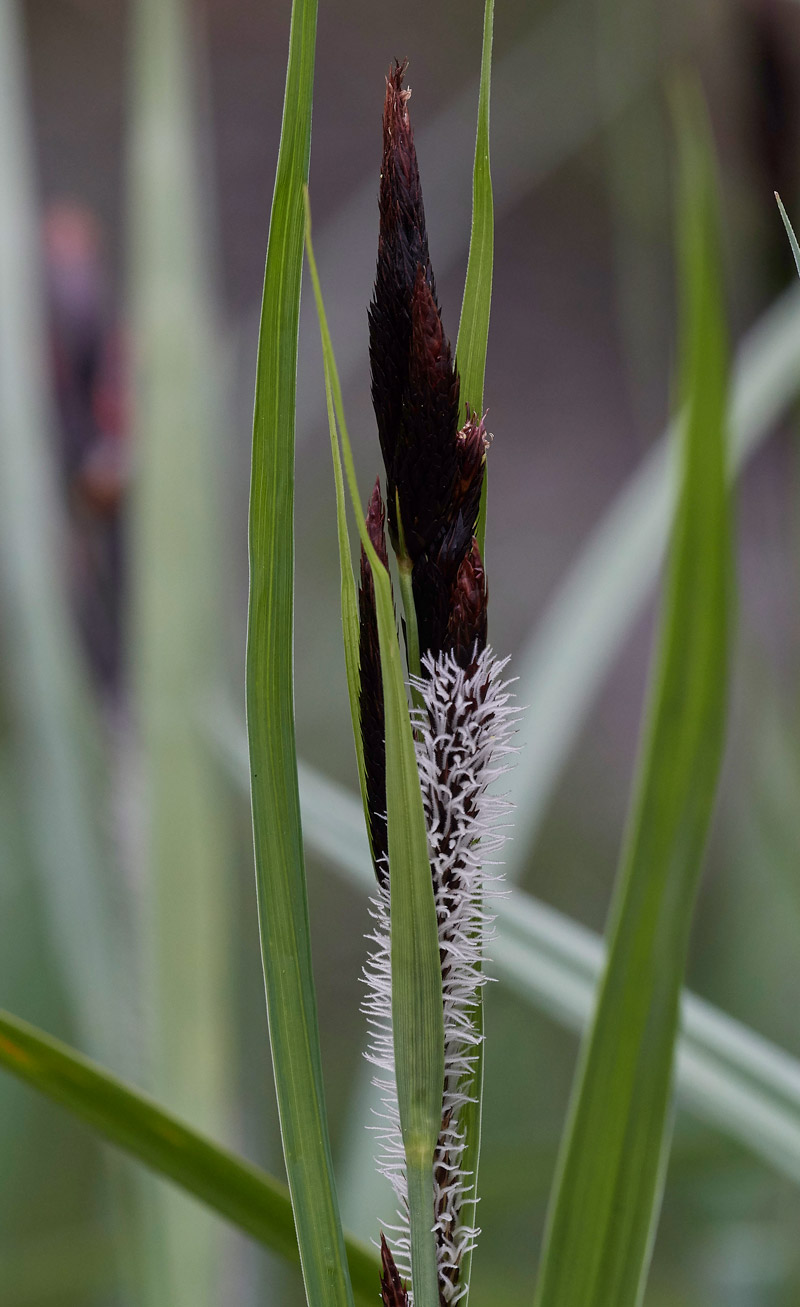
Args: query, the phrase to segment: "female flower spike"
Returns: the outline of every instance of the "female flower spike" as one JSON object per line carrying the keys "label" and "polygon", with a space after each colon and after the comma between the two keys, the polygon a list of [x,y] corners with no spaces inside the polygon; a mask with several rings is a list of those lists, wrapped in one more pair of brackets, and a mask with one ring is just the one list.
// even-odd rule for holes
{"label": "female flower spike", "polygon": [[[411,572],[412,615],[419,637],[420,675],[409,678],[417,706],[412,716],[439,935],[445,1046],[441,1125],[433,1166],[433,1216],[440,1304],[456,1303],[468,1291],[460,1271],[479,1231],[462,1217],[466,1197],[472,1197],[473,1179],[464,1166],[463,1110],[475,1095],[475,1055],[482,1038],[475,1024],[485,938],[492,919],[485,910],[486,893],[496,877],[486,872],[487,859],[501,848],[507,803],[489,790],[506,769],[515,719],[504,669],[487,644],[488,585],[475,534],[488,444],[483,421],[467,410],[460,426],[458,377],[442,324],[429,255],[421,189],[410,121],[404,64],[395,64],[388,77],[384,111],[378,260],[374,296],[369,312],[372,394],[386,475],[386,517],[389,537],[401,571]],[[378,1164],[399,1198],[398,1222],[391,1227],[393,1252],[381,1233],[382,1299],[386,1307],[405,1307],[414,1297],[403,1281],[411,1273],[405,1162],[396,1091],[392,1012],[390,884],[386,815],[385,731],[374,588],[369,563],[362,551],[360,590],[360,714],[373,859],[379,888],[372,902],[372,950],[364,975],[369,990],[364,1005],[372,1038],[367,1056],[385,1074],[374,1082],[382,1091],[383,1111],[376,1131],[381,1148]],[[383,504],[377,482],[366,515],[370,538],[383,562],[386,558]]]}
{"label": "female flower spike", "polygon": [[[501,677],[506,663],[497,661],[488,645],[468,669],[460,667],[454,653],[424,657],[424,675],[415,682],[424,703],[416,715],[417,751],[439,932],[444,1011],[445,1059],[441,1129],[434,1160],[434,1204],[441,1302],[456,1303],[466,1290],[458,1276],[464,1254],[473,1248],[478,1230],[460,1220],[464,1199],[471,1194],[472,1178],[462,1167],[464,1144],[460,1113],[474,1095],[474,1059],[482,1038],[474,1024],[476,995],[486,979],[480,967],[486,934],[493,918],[486,912],[485,897],[495,879],[485,862],[501,848],[504,836],[500,823],[509,809],[506,801],[486,791],[505,772],[515,719],[508,686]],[[391,1007],[391,929],[389,884],[382,882],[371,904],[375,927],[368,937],[373,947],[364,975],[369,989],[364,1005],[372,1039],[366,1056],[386,1074],[374,1081],[382,1093],[383,1111],[376,1133],[381,1149],[377,1164],[396,1190],[400,1203],[398,1223],[391,1227],[397,1264],[403,1274],[410,1274],[410,1243],[407,1223],[405,1162],[396,1092]]]}

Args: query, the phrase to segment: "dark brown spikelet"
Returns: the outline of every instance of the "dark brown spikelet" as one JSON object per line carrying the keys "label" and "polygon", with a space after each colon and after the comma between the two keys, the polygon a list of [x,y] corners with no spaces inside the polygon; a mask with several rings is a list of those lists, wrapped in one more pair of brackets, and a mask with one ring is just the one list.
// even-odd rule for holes
{"label": "dark brown spikelet", "polygon": [[388,530],[395,550],[400,551],[397,504],[409,555],[414,562],[423,550],[434,547],[446,528],[447,509],[458,472],[459,385],[450,347],[443,330],[430,261],[420,180],[408,110],[409,91],[403,88],[406,62],[395,64],[388,75],[383,120],[383,153],[379,199],[380,225],[375,289],[369,312],[370,357],[373,401],[387,477]]}
{"label": "dark brown spikelet", "polygon": [[488,591],[485,573],[477,542],[473,538],[471,549],[460,565],[454,589],[445,645],[446,649],[453,653],[459,665],[466,670],[487,645]]}
{"label": "dark brown spikelet", "polygon": [[[359,608],[360,626],[359,637],[360,692],[359,697],[360,720],[370,824],[370,841],[376,877],[382,885],[387,877],[388,854],[386,803],[385,717],[374,581],[370,564],[362,545],[360,563]],[[366,514],[366,527],[371,542],[383,564],[388,564],[384,524],[386,515],[377,478]]]}
{"label": "dark brown spikelet", "polygon": [[381,1290],[383,1307],[408,1307],[409,1301],[408,1294],[398,1272],[391,1252],[384,1236],[381,1232]]}
{"label": "dark brown spikelet", "polygon": [[382,453],[387,473],[390,531],[395,547],[397,538],[394,505],[394,466],[396,452],[401,441],[403,403],[407,387],[411,336],[411,304],[413,289],[419,267],[433,289],[420,181],[407,105],[410,92],[402,88],[407,64],[395,63],[387,78],[383,118],[383,150],[379,197],[379,245],[374,293],[368,316],[372,395]]}
{"label": "dark brown spikelet", "polygon": [[460,513],[450,525],[435,551],[426,551],[415,562],[412,573],[412,586],[417,619],[420,654],[430,653],[436,658],[445,650],[451,606],[460,566],[471,546],[472,534]]}
{"label": "dark brown spikelet", "polygon": [[467,405],[467,419],[457,436],[457,469],[451,504],[451,515],[461,512],[473,535],[476,530],[485,470],[486,454],[489,442],[484,421],[471,412]]}
{"label": "dark brown spikelet", "polygon": [[435,558],[423,557],[414,567],[412,578],[421,654],[431,653],[437,659],[441,654],[452,652],[465,670],[486,645],[488,593],[485,574],[476,539],[466,536],[464,519],[459,515]]}
{"label": "dark brown spikelet", "polygon": [[394,473],[406,546],[410,559],[415,560],[425,551],[436,547],[451,513],[458,472],[458,435],[459,389],[449,344],[444,334],[438,306],[419,269],[412,299],[412,329],[408,381],[404,402],[402,436],[395,455]]}

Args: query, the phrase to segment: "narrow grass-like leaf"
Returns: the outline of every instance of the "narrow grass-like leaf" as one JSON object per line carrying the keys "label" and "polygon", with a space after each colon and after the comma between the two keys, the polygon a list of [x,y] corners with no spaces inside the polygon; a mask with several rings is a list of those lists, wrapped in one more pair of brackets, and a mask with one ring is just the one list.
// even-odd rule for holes
{"label": "narrow grass-like leaf", "polygon": [[[515,662],[519,672],[521,700],[528,706],[518,729],[519,757],[509,779],[509,794],[515,805],[514,839],[506,851],[506,875],[517,879],[527,865],[547,807],[593,703],[655,581],[677,495],[679,468],[671,453],[679,427],[675,421],[621,489],[567,571]],[[800,288],[794,288],[777,300],[748,332],[739,350],[731,400],[729,472],[736,474],[763,441],[800,388]]]}
{"label": "narrow grass-like leaf", "polygon": [[[485,0],[485,6],[477,126],[473,174],[473,202],[469,254],[457,342],[456,355],[461,384],[461,398],[480,416],[483,411],[485,374],[492,290],[494,243],[494,213],[490,158],[490,111],[494,0]],[[480,554],[485,555],[487,479],[484,475],[477,531]]]}
{"label": "narrow grass-like leaf", "polygon": [[326,380],[325,390],[334,477],[341,586],[340,592],[344,655],[353,734],[366,828],[370,831],[370,824],[360,716],[359,621],[358,595],[355,581],[347,522],[343,475],[332,392]]}
{"label": "narrow grass-like leaf", "polygon": [[320,326],[329,414],[333,408],[342,444],[353,510],[374,580],[379,634],[386,726],[386,788],[391,907],[392,1013],[397,1089],[407,1173],[412,1262],[412,1283],[416,1307],[438,1307],[439,1298],[433,1224],[433,1156],[441,1125],[444,1072],[444,1036],[442,987],[438,933],[423,806],[389,576],[372,545],[365,526],[334,357],[311,240],[310,220],[307,216],[306,243]]}
{"label": "narrow grass-like leaf", "polygon": [[[473,174],[473,205],[469,253],[456,352],[462,399],[479,415],[483,414],[485,374],[492,292],[494,243],[494,208],[490,161],[490,114],[494,0],[485,0],[485,5],[476,140]],[[477,1190],[480,1153],[484,1058],[484,1045],[482,1041],[475,1047],[473,1099],[463,1108],[462,1122],[466,1142],[462,1158],[463,1171],[472,1177],[472,1188],[462,1207],[462,1219],[465,1226],[477,1226]],[[485,471],[477,527],[477,536],[481,555],[485,558],[485,545],[488,479]],[[482,986],[477,990],[473,1019],[475,1030],[482,1035],[484,1027],[484,994]],[[468,1287],[463,1306],[468,1304],[473,1252],[471,1248],[465,1255],[461,1269],[461,1282]]]}
{"label": "narrow grass-like leaf", "polygon": [[[129,196],[131,337],[134,362],[133,431],[136,462],[132,523],[134,705],[140,730],[144,831],[145,975],[151,1031],[152,1089],[164,1102],[210,1134],[224,1138],[230,1054],[228,989],[231,897],[227,796],[215,760],[197,732],[198,707],[221,680],[222,579],[218,492],[226,436],[221,419],[219,341],[215,341],[208,253],[205,246],[192,110],[189,32],[182,0],[137,0],[133,13],[130,192]],[[166,1255],[160,1291],[175,1307],[218,1303],[221,1248],[218,1223],[170,1188],[161,1190],[161,1229]]]}
{"label": "narrow grass-like leaf", "polygon": [[293,692],[294,445],[298,332],[304,229],[303,189],[308,177],[317,9],[316,0],[293,0],[283,120],[267,252],[257,366],[250,504],[250,590],[246,676],[254,839],[260,930],[272,1053],[284,1151],[309,1307],[336,1307],[353,1303],[334,1182],[325,1109],[298,798]]}
{"label": "narrow grass-like leaf", "polygon": [[786,230],[798,274],[800,276],[800,246],[779,194],[775,191],[775,198]]}
{"label": "narrow grass-like leaf", "polygon": [[557,1169],[535,1302],[538,1307],[634,1307],[641,1299],[663,1179],[670,1085],[678,1023],[680,989],[695,896],[718,774],[726,714],[730,575],[730,533],[725,461],[726,348],[711,166],[694,119],[683,120],[681,187],[682,282],[685,300],[683,384],[686,403],[682,489],[674,531],[664,616],[650,719],[637,778],[635,803],[611,914],[609,954],[590,1031],[583,1047]]}
{"label": "narrow grass-like leaf", "polygon": [[[143,1094],[118,1079],[67,1046],[8,1013],[0,1012],[0,1065],[90,1125],[98,1133],[183,1189],[283,1258],[298,1264],[299,1254],[288,1187],[279,1180],[224,1149]],[[374,1307],[379,1274],[378,1261],[373,1251],[352,1238],[346,1239],[347,1252],[358,1307]]]}
{"label": "narrow grass-like leaf", "polygon": [[[800,1061],[718,1009],[684,990],[676,1077],[680,1103],[710,1127],[724,1133],[773,1168],[800,1185]],[[493,950],[492,973],[524,999],[565,1027],[581,1032],[592,1017],[596,987],[605,965],[604,941],[596,933],[517,888],[510,899],[500,899],[492,906],[497,918],[497,941]],[[307,846],[361,892],[369,892],[375,881],[360,806],[353,794],[301,761],[299,767],[301,809]],[[234,713],[226,711],[214,724],[214,737],[233,780],[246,789],[248,773],[246,739]]]}

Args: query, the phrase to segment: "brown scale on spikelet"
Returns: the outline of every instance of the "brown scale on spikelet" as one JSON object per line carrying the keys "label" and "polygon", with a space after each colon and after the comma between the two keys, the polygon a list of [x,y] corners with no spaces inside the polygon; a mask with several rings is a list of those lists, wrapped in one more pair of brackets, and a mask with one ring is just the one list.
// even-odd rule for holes
{"label": "brown scale on spikelet", "polygon": [[398,1272],[391,1252],[384,1236],[381,1232],[381,1261],[382,1265],[381,1280],[382,1303],[384,1307],[408,1307],[409,1301],[408,1294]]}
{"label": "brown scale on spikelet", "polygon": [[[360,562],[359,607],[360,622],[359,643],[360,686],[359,702],[361,731],[370,822],[370,842],[376,875],[380,884],[386,880],[388,850],[386,808],[385,718],[375,592],[371,566],[362,546]],[[385,535],[385,515],[379,482],[377,478],[366,514],[366,526],[370,541],[384,565],[389,565]]]}
{"label": "brown scale on spikelet", "polygon": [[487,620],[488,590],[485,572],[476,539],[473,539],[471,549],[460,565],[453,593],[444,649],[453,653],[459,665],[466,670],[487,645]]}
{"label": "brown scale on spikelet", "polygon": [[[388,76],[383,121],[383,155],[380,189],[380,233],[375,288],[369,315],[372,394],[387,479],[387,510],[389,534],[395,551],[410,561],[421,653],[439,654],[455,647],[466,658],[467,615],[471,616],[475,639],[485,645],[485,619],[458,592],[462,565],[472,554],[484,474],[487,439],[483,421],[467,409],[466,422],[459,430],[459,383],[450,345],[444,332],[429,255],[420,180],[408,108],[409,91],[403,88],[406,63],[395,63]],[[454,626],[450,627],[453,605],[460,610]]]}
{"label": "brown scale on spikelet", "polygon": [[396,552],[400,551],[400,524],[409,558],[415,563],[424,551],[437,551],[445,534],[456,485],[463,479],[459,425],[459,385],[450,347],[443,329],[430,260],[418,167],[408,111],[409,91],[402,88],[407,64],[395,63],[388,76],[383,121],[383,154],[379,200],[380,224],[378,256],[374,294],[369,313],[372,396],[387,476],[387,503],[389,534]]}
{"label": "brown scale on spikelet", "polygon": [[489,440],[483,419],[478,419],[467,405],[467,419],[457,436],[457,465],[450,510],[451,515],[461,512],[473,535],[476,531]]}
{"label": "brown scale on spikelet", "polygon": [[389,502],[389,527],[393,545],[397,546],[394,469],[396,452],[402,441],[402,414],[408,379],[411,333],[411,300],[417,272],[420,267],[434,295],[435,291],[429,257],[421,188],[407,105],[410,92],[402,88],[406,62],[394,64],[387,79],[383,119],[383,151],[379,197],[379,245],[374,295],[369,311],[369,345],[373,401],[387,478],[387,498]]}
{"label": "brown scale on spikelet", "polygon": [[486,645],[488,593],[485,574],[476,538],[468,535],[463,516],[459,515],[434,558],[423,556],[414,567],[412,578],[421,654],[431,653],[434,658],[446,653],[453,653],[459,665],[466,669]]}
{"label": "brown scale on spikelet", "polygon": [[394,471],[406,548],[411,559],[415,561],[423,552],[436,548],[451,511],[459,470],[458,416],[459,412],[458,381],[436,301],[419,268],[412,296],[412,328],[407,388],[404,397],[402,437],[396,450]]}
{"label": "brown scale on spikelet", "polygon": [[466,666],[478,641],[478,653],[485,646],[487,625],[485,574],[475,538],[488,439],[483,422],[469,416],[457,439],[457,470],[447,511],[443,516],[443,530],[432,547],[423,551],[414,564],[412,579],[421,655],[430,652],[435,656],[452,650],[457,653],[459,664]]}

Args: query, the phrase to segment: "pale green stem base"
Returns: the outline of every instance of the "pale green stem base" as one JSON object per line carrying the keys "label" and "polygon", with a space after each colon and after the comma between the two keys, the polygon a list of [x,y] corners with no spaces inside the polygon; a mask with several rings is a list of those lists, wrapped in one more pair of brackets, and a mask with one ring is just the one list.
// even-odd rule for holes
{"label": "pale green stem base", "polygon": [[434,1213],[433,1208],[433,1179],[432,1161],[427,1166],[407,1167],[409,1212],[410,1217],[412,1284],[415,1307],[439,1307],[439,1295],[435,1238],[433,1234]]}

